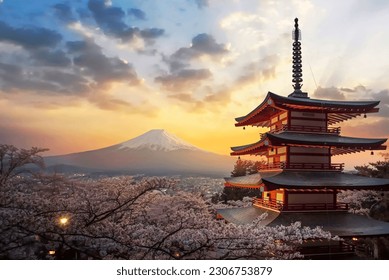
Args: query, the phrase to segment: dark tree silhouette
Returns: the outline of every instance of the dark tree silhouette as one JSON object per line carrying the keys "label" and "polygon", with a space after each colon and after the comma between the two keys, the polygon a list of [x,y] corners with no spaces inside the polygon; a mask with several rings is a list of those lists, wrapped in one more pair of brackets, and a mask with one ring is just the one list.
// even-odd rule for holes
{"label": "dark tree silhouette", "polygon": [[373,163],[369,163],[369,165],[357,166],[354,167],[358,172],[359,175],[370,177],[385,178],[389,178],[389,153],[381,153],[385,160],[381,160]]}
{"label": "dark tree silhouette", "polygon": [[25,173],[31,173],[31,167],[34,165],[40,167],[44,167],[44,163],[43,158],[39,154],[48,150],[43,148],[33,147],[30,149],[19,149],[12,145],[0,144],[0,186],[4,185],[11,179],[20,174]]}

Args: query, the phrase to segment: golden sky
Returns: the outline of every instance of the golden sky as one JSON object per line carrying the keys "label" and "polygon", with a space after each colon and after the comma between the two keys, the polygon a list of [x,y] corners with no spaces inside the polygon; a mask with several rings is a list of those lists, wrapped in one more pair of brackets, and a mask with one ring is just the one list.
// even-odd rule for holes
{"label": "golden sky", "polygon": [[[3,1],[0,6],[0,143],[7,143],[22,147],[40,146],[50,148],[49,154],[62,154],[100,148],[128,140],[152,129],[162,128],[199,147],[219,154],[229,154],[229,147],[255,142],[264,130],[256,128],[234,128],[234,118],[245,115],[259,104],[269,91],[286,96],[293,90],[291,84],[292,31],[295,17],[299,17],[302,38],[304,90],[313,98],[341,100],[381,100],[380,113],[341,123],[343,135],[348,136],[379,138],[389,136],[389,62],[387,52],[389,31],[386,27],[389,4],[385,1],[326,1],[322,0],[288,1],[221,0],[117,1],[92,0],[75,2],[71,5],[60,1]],[[335,158],[333,162],[347,162],[347,167],[378,159],[378,153],[371,157],[370,152]]]}

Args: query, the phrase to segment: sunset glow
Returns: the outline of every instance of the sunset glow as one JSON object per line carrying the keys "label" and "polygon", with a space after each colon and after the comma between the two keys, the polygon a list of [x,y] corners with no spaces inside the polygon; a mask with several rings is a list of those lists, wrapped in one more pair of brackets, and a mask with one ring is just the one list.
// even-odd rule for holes
{"label": "sunset glow", "polygon": [[[293,19],[298,16],[302,33],[303,89],[311,98],[341,100],[381,100],[379,113],[339,123],[343,136],[389,138],[389,62],[387,52],[389,31],[386,27],[389,1],[335,1],[313,0],[296,1],[212,0],[126,1],[120,0],[46,1],[0,1],[0,142],[26,148],[37,146],[51,149],[44,155],[56,155],[101,148],[125,141],[152,129],[163,129],[202,149],[221,154],[230,154],[230,147],[256,142],[265,129],[256,127],[236,128],[234,118],[245,115],[261,103],[268,91],[285,96],[292,92],[292,37]],[[346,162],[346,169],[380,159],[380,152],[367,152],[335,157],[333,162]]]}

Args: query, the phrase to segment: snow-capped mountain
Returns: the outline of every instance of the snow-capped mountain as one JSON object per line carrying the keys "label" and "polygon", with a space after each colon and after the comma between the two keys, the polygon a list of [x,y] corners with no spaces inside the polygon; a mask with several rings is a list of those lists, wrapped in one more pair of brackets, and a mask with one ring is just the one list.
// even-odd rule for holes
{"label": "snow-capped mountain", "polygon": [[163,129],[153,129],[143,134],[128,141],[124,142],[120,144],[120,149],[148,149],[156,151],[170,151],[183,149],[192,150],[202,150],[186,142],[174,135],[168,132]]}
{"label": "snow-capped mountain", "polygon": [[235,159],[231,157],[217,154],[203,150],[193,145],[162,129],[154,129],[127,141],[111,146],[100,149],[64,155],[47,157],[45,159],[46,165],[51,170],[59,172],[74,172],[78,170],[81,172],[89,171],[110,172],[112,171],[133,174],[141,173],[149,175],[176,175],[185,174],[212,175],[227,176],[232,169]]}

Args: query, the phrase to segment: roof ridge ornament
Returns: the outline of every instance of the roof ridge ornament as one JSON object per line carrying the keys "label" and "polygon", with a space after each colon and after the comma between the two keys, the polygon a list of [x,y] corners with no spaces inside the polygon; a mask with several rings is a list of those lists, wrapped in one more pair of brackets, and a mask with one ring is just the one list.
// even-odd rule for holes
{"label": "roof ridge ornament", "polygon": [[293,76],[292,82],[294,83],[293,88],[294,88],[294,92],[289,95],[288,97],[293,97],[308,98],[308,96],[306,92],[302,92],[301,89],[302,85],[301,82],[303,81],[302,76],[302,62],[301,41],[300,43],[301,37],[301,30],[299,29],[298,22],[298,18],[295,18],[295,22],[294,26],[295,28],[292,33],[292,37],[294,41],[293,44],[293,73],[292,78]]}

